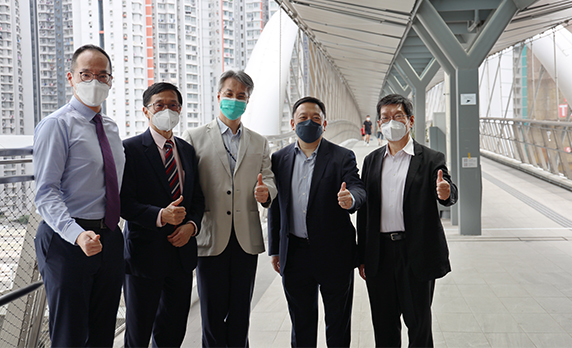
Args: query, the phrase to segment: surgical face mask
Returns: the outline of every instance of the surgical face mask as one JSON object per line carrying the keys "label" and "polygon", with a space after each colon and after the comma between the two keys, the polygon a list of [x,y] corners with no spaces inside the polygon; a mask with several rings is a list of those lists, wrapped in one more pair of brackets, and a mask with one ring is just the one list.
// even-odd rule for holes
{"label": "surgical face mask", "polygon": [[167,108],[167,109],[158,112],[153,115],[152,120],[153,125],[158,129],[164,131],[171,131],[174,127],[178,125],[180,118],[180,114],[177,112]]}
{"label": "surgical face mask", "polygon": [[93,107],[99,106],[104,102],[108,95],[110,87],[107,84],[99,82],[96,78],[88,82],[83,81],[75,84],[75,91],[78,97],[82,102],[88,106]]}
{"label": "surgical face mask", "polygon": [[390,120],[390,121],[382,124],[381,129],[383,136],[389,141],[399,141],[407,134],[408,130],[406,125],[400,122],[394,120]]}
{"label": "surgical face mask", "polygon": [[235,120],[239,118],[245,111],[247,104],[246,100],[240,100],[228,98],[221,98],[220,107],[221,112],[230,120]]}
{"label": "surgical face mask", "polygon": [[296,133],[299,138],[306,143],[312,143],[318,140],[323,133],[323,129],[322,125],[312,121],[313,120],[309,119],[302,122],[300,122],[296,125]]}

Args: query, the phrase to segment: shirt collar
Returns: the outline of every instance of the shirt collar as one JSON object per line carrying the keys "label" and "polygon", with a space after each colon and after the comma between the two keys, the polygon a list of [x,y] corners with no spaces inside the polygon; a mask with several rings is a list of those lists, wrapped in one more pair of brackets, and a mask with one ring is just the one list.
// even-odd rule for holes
{"label": "shirt collar", "polygon": [[[85,105],[80,101],[74,96],[71,97],[69,104],[83,116],[90,121],[92,120],[97,113]],[[101,112],[99,114],[103,116]]]}
{"label": "shirt collar", "polygon": [[[319,149],[323,138],[322,138],[319,143],[315,150],[313,152],[308,159],[312,159],[312,158],[317,156],[317,153]],[[299,146],[298,139],[295,143],[295,146],[294,146],[296,154],[303,153]]]}
{"label": "shirt collar", "polygon": [[151,127],[149,127],[150,132],[153,139],[156,145],[161,149],[163,149],[166,141],[169,140],[171,140],[174,144],[174,136],[171,136],[171,138],[167,139]]}
{"label": "shirt collar", "polygon": [[236,136],[240,137],[242,132],[242,123],[240,123],[238,130],[236,134],[232,134],[232,130],[218,117],[217,116],[217,120],[221,134],[225,134],[228,131],[230,131],[230,135],[232,136]]}
{"label": "shirt collar", "polygon": [[409,140],[405,147],[402,150],[409,155],[414,156],[414,145],[413,138],[412,138],[409,133]]}
{"label": "shirt collar", "polygon": [[[414,153],[414,144],[413,139],[409,133],[408,135],[409,139],[406,145],[401,150],[397,152],[394,156],[396,156],[401,152],[403,152],[408,155],[412,156],[416,155]],[[387,145],[386,150],[384,156],[385,157],[389,155],[390,155],[389,150],[389,145]]]}

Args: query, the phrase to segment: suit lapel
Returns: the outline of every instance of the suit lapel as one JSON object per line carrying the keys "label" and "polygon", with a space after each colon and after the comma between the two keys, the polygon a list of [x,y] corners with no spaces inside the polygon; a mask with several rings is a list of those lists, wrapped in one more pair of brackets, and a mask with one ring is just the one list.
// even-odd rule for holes
{"label": "suit lapel", "polygon": [[208,125],[207,130],[208,134],[211,139],[213,148],[215,152],[217,157],[221,160],[222,164],[226,171],[229,176],[232,176],[231,172],[227,153],[223,142],[222,135],[218,126],[217,120],[216,119]]}
{"label": "suit lapel", "polygon": [[372,168],[372,172],[375,176],[375,181],[379,186],[381,183],[381,176],[383,165],[383,163],[387,149],[387,147],[383,147],[378,153],[376,159],[372,161],[374,163],[374,167]]}
{"label": "suit lapel", "polygon": [[376,200],[375,205],[380,212],[381,206],[381,196],[382,194],[381,189],[382,171],[383,163],[387,149],[387,146],[383,146],[381,150],[376,153],[376,157],[371,160],[371,162],[373,165],[369,170],[368,176],[369,174],[368,183],[369,187],[367,189],[368,192],[372,192],[371,197]]}
{"label": "suit lapel", "polygon": [[243,124],[241,138],[239,143],[238,154],[237,162],[235,168],[235,172],[237,172],[245,156],[250,143],[251,133],[250,135],[250,130],[248,130]]}
{"label": "suit lapel", "polygon": [[[286,187],[280,192],[284,194],[284,200],[287,204],[286,209],[290,209],[288,207],[290,204],[290,197],[291,193],[292,181],[293,168],[295,159],[294,144],[290,144],[288,150],[282,160],[284,164],[285,169],[284,174],[285,172],[284,178],[282,182]],[[290,210],[285,210],[288,211]]]}
{"label": "suit lapel", "polygon": [[192,187],[185,184],[187,183],[187,182],[190,178],[191,180],[192,170],[190,161],[186,158],[185,153],[183,150],[183,144],[180,143],[184,140],[182,140],[176,137],[174,137],[175,143],[176,143],[177,151],[179,156],[180,164],[184,172],[184,182],[180,183],[182,187],[183,194],[184,196],[184,192],[183,188],[186,187]]}
{"label": "suit lapel", "polygon": [[415,156],[412,156],[408,171],[405,185],[404,196],[404,203],[407,198],[412,186],[413,180],[417,174],[421,163],[423,159],[423,152],[421,146],[414,140],[414,150]]}
{"label": "suit lapel", "polygon": [[308,202],[308,207],[311,205],[318,189],[319,183],[327,166],[329,159],[328,155],[330,151],[330,143],[326,139],[322,139],[319,150],[318,151],[313,173],[312,178],[310,189],[310,194]]}
{"label": "suit lapel", "polygon": [[144,147],[144,152],[150,164],[159,178],[162,185],[166,193],[170,195],[170,189],[168,183],[168,179],[166,173],[165,167],[162,160],[157,147],[153,139],[149,129],[143,134],[142,139],[142,143]]}

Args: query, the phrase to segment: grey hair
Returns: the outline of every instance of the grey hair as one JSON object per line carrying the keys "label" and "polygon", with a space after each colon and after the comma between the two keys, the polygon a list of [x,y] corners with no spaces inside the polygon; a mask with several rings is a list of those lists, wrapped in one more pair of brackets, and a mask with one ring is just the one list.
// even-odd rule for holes
{"label": "grey hair", "polygon": [[254,83],[251,77],[242,70],[235,71],[233,70],[229,70],[224,72],[221,76],[219,80],[218,88],[218,92],[220,93],[224,84],[227,79],[232,78],[236,80],[246,87],[246,91],[249,97],[250,96],[254,87]]}

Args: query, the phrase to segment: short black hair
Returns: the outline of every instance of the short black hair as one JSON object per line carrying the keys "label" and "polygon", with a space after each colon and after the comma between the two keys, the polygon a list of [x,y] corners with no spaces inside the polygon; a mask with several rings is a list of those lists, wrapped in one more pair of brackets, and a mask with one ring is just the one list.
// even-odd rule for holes
{"label": "short black hair", "polygon": [[182,96],[177,87],[171,83],[163,82],[158,82],[150,86],[144,91],[143,96],[143,104],[146,108],[153,96],[162,92],[170,90],[175,92],[177,96],[179,103],[182,107],[183,101]]}
{"label": "short black hair", "polygon": [[401,95],[397,94],[391,94],[382,98],[377,104],[377,118],[380,119],[381,108],[388,105],[400,105],[402,106],[407,117],[412,116],[413,108],[412,102],[407,98]]}
{"label": "short black hair", "polygon": [[76,65],[77,59],[81,53],[88,50],[92,50],[97,51],[103,54],[108,60],[110,69],[110,74],[112,71],[112,64],[111,60],[109,56],[101,47],[90,44],[88,44],[80,47],[75,51],[72,57],[70,69],[70,71],[74,71]]}
{"label": "short black hair", "polygon": [[292,118],[293,118],[296,111],[299,106],[304,103],[313,103],[319,106],[324,116],[325,120],[326,116],[325,106],[323,102],[317,98],[309,96],[300,99],[295,102],[292,109]]}

